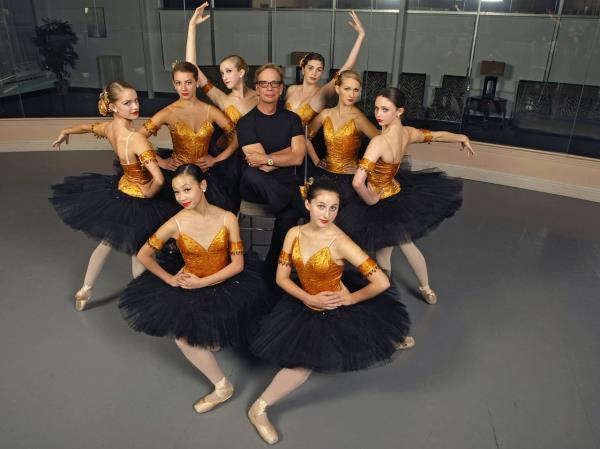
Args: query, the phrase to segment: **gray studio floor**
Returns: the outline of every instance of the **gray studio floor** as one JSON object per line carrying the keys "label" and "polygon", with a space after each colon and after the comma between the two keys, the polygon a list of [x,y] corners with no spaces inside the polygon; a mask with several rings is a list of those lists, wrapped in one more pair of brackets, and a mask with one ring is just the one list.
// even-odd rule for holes
{"label": "gray studio floor", "polygon": [[[440,304],[429,307],[413,295],[415,283],[400,254],[394,254],[394,274],[412,317],[416,348],[399,355],[392,364],[360,373],[340,375],[315,375],[298,391],[272,410],[270,416],[281,432],[280,448],[533,449],[591,449],[600,447],[600,204],[477,182],[465,182],[465,201],[460,213],[418,244],[428,258],[432,286],[439,292]],[[185,448],[265,448],[245,417],[246,409],[277,370],[234,350],[222,350],[217,356],[238,389],[232,401],[202,417],[193,413],[192,403],[209,390],[209,384],[181,355],[173,342],[131,332],[118,311],[116,296],[129,279],[129,257],[114,253],[95,288],[93,307],[81,314],[73,310],[72,295],[79,287],[94,242],[62,225],[48,204],[49,185],[80,171],[110,172],[110,152],[0,153],[1,228],[0,251],[1,302],[0,317],[0,447],[8,449]]]}

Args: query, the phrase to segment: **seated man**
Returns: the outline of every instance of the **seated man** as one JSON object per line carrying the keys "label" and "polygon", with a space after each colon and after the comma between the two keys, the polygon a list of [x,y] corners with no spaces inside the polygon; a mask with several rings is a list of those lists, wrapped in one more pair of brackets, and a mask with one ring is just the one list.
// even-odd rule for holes
{"label": "seated man", "polygon": [[303,128],[300,119],[296,114],[278,106],[278,102],[283,90],[283,73],[277,65],[265,64],[256,71],[255,79],[256,91],[259,97],[259,104],[238,121],[237,130],[239,144],[245,155],[246,163],[243,168],[240,189],[242,199],[252,202],[269,204],[276,217],[270,247],[265,262],[265,272],[274,279],[278,258],[286,233],[305,212],[304,206],[299,194],[300,179],[297,175],[295,167],[302,164],[306,153],[306,145]]}

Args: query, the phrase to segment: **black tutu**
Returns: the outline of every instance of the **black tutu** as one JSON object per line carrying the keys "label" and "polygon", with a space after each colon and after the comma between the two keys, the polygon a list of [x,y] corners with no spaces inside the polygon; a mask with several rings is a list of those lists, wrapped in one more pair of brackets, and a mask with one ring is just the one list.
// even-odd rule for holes
{"label": "black tutu", "polygon": [[[282,367],[291,368],[303,367],[320,372],[336,372],[357,371],[375,365],[389,362],[396,351],[395,344],[403,341],[409,332],[410,320],[405,306],[397,300],[399,294],[391,288],[376,297],[351,306],[343,306],[331,311],[314,311],[298,300],[285,293],[269,314],[261,318],[258,327],[250,338],[250,349],[257,357]],[[356,272],[344,273],[343,283],[352,291],[358,290],[367,282]]]}
{"label": "black tutu", "polygon": [[319,167],[314,168],[314,174],[315,178],[326,179],[334,183],[337,187],[341,195],[341,208],[358,198],[356,193],[352,185],[354,174],[341,174],[333,173]]}
{"label": "black tutu", "polygon": [[63,183],[52,186],[53,194],[50,200],[61,220],[67,225],[95,239],[106,242],[114,249],[130,254],[135,254],[155,230],[181,209],[178,205],[154,198],[139,198],[130,196],[118,190],[120,176],[87,173],[82,175],[66,177]]}
{"label": "black tutu", "polygon": [[[147,271],[130,282],[119,301],[119,306],[125,319],[134,330],[158,337],[169,336],[176,338],[185,338],[190,345],[205,347],[214,347],[239,346],[245,342],[245,327],[257,314],[265,313],[266,303],[268,299],[262,278],[254,267],[246,267],[242,272],[218,284],[203,288],[189,290],[168,285],[152,273]],[[182,260],[162,266],[173,275],[183,266]]]}
{"label": "black tutu", "polygon": [[375,251],[379,249],[419,239],[434,229],[446,219],[454,215],[462,203],[462,180],[449,177],[443,172],[435,170],[412,171],[404,169],[398,171],[396,178],[400,183],[402,190],[397,194],[382,200],[372,206],[366,204],[358,197],[341,209],[335,223],[362,248],[367,251]]}

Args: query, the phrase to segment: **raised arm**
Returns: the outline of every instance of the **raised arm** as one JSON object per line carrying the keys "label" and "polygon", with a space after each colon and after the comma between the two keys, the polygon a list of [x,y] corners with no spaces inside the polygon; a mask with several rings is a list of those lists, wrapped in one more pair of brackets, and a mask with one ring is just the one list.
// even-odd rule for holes
{"label": "raised arm", "polygon": [[[156,136],[160,128],[168,123],[170,112],[170,110],[168,106],[159,111],[149,119],[144,122],[143,126],[136,131],[147,139],[151,136]],[[156,154],[156,159],[159,166],[161,168],[169,170],[175,170],[178,166],[171,156],[165,160]]]}
{"label": "raised arm", "polygon": [[315,295],[311,295],[303,289],[291,279],[292,263],[292,248],[294,241],[299,233],[299,227],[295,226],[288,231],[283,244],[282,250],[279,257],[276,275],[276,284],[293,297],[301,301],[308,306],[319,309],[326,309],[331,310],[339,307],[342,303],[340,292],[322,292]]}
{"label": "raised arm", "polygon": [[179,285],[185,289],[201,288],[216,284],[232,277],[242,271],[244,267],[243,244],[240,235],[238,221],[234,214],[227,212],[225,216],[225,225],[229,232],[229,243],[230,263],[218,271],[208,276],[200,278],[190,273],[183,273],[180,278]]}
{"label": "raised arm", "polygon": [[99,138],[106,138],[105,127],[108,122],[99,123],[89,124],[85,124],[77,125],[73,127],[63,129],[60,133],[57,139],[52,143],[52,147],[61,150],[60,146],[62,143],[69,144],[69,136],[72,134],[77,134],[94,133],[95,136]]}
{"label": "raised arm", "polygon": [[[348,23],[358,34],[354,44],[345,62],[339,70],[339,72],[352,69],[354,67],[364,39],[366,35],[366,33],[358,16],[354,11],[350,11],[349,14],[352,19]],[[334,86],[335,82],[335,76],[321,89],[320,94],[328,96],[333,95],[335,92]]]}
{"label": "raised arm", "polygon": [[199,85],[210,99],[212,101],[220,108],[224,109],[224,99],[226,98],[226,94],[218,88],[213,85],[200,68],[197,63],[196,38],[196,27],[210,18],[210,15],[204,15],[205,8],[209,6],[207,1],[196,9],[190,20],[188,27],[188,31],[186,45],[186,61],[193,63],[198,68],[198,81]]}
{"label": "raised arm", "polygon": [[156,251],[160,251],[166,241],[177,236],[178,230],[177,226],[175,222],[175,218],[171,218],[158,229],[148,240],[139,251],[137,255],[138,260],[150,271],[166,283],[174,287],[180,286],[177,279],[181,274],[172,275],[163,269],[156,261],[153,256]]}
{"label": "raised arm", "polygon": [[461,151],[465,149],[467,150],[467,156],[471,157],[475,154],[469,138],[465,135],[443,131],[430,131],[426,129],[420,129],[408,127],[410,138],[410,143],[428,143],[432,141],[436,141],[454,143],[461,143]]}
{"label": "raised arm", "polygon": [[344,305],[351,305],[373,298],[387,289],[390,285],[389,279],[377,265],[375,261],[370,257],[357,245],[348,236],[344,235],[337,238],[332,246],[332,252],[337,256],[347,261],[354,266],[358,268],[359,272],[370,282],[365,287],[352,293],[344,289],[342,295],[344,301]]}

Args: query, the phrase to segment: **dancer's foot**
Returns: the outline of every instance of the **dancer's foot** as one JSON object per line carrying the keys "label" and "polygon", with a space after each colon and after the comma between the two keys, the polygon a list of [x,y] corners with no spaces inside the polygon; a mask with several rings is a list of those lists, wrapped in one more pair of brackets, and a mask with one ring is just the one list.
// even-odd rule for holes
{"label": "dancer's foot", "polygon": [[396,350],[402,350],[409,349],[415,346],[415,340],[414,338],[410,336],[406,336],[403,341],[396,343],[395,346]]}
{"label": "dancer's foot", "polygon": [[268,405],[265,400],[259,397],[250,408],[248,412],[248,418],[258,433],[264,441],[271,445],[276,443],[280,440],[277,431],[268,419],[266,412]]}
{"label": "dancer's foot", "polygon": [[78,292],[74,295],[75,301],[75,309],[78,311],[83,311],[87,303],[91,298],[92,291],[92,287],[88,285],[84,284]]}
{"label": "dancer's foot", "polygon": [[426,287],[419,287],[419,290],[423,298],[427,303],[432,305],[436,304],[438,299],[436,294],[434,290],[433,290],[428,286],[424,286]]}
{"label": "dancer's foot", "polygon": [[234,392],[234,387],[225,377],[216,384],[213,392],[198,400],[194,405],[194,410],[198,413],[205,413],[231,398]]}

